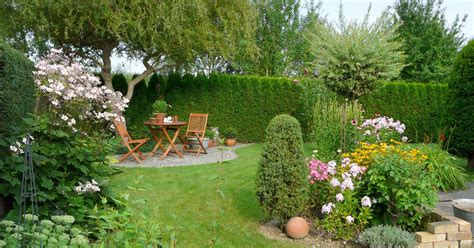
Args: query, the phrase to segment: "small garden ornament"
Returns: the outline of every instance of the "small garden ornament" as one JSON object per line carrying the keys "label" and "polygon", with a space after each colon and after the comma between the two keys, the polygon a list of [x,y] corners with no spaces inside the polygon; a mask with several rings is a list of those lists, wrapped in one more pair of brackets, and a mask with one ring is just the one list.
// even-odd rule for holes
{"label": "small garden ornament", "polygon": [[304,238],[308,235],[309,231],[309,226],[307,222],[304,218],[298,217],[292,217],[288,222],[286,226],[286,232],[288,236],[294,239],[300,239]]}

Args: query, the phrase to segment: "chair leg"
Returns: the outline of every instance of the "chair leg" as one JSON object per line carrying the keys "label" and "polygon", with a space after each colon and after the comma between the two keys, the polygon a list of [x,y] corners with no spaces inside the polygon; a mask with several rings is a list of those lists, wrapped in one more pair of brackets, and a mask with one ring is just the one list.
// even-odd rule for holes
{"label": "chair leg", "polygon": [[135,153],[130,154],[134,157],[133,158],[137,161],[137,163],[141,164],[141,161]]}
{"label": "chair leg", "polygon": [[200,147],[199,146],[197,153],[197,155],[198,157],[201,150],[202,149],[204,154],[208,154],[207,153],[206,149],[205,149],[201,139],[199,137],[198,140]]}
{"label": "chair leg", "polygon": [[144,143],[142,143],[137,145],[133,148],[129,145],[127,144],[126,146],[129,150],[129,152],[123,155],[122,156],[119,160],[119,162],[121,162],[127,158],[131,155],[137,162],[137,163],[141,163],[141,161],[137,155],[135,153],[136,151],[142,158],[144,161],[144,157],[140,150],[137,152],[137,151]]}

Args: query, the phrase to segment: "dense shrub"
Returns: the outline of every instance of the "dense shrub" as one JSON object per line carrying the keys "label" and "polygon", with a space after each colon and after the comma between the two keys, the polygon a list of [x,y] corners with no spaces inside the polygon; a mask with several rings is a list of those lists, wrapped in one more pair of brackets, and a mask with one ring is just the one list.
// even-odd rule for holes
{"label": "dense shrub", "polygon": [[379,225],[366,229],[362,234],[359,241],[366,245],[370,248],[410,248],[415,247],[416,243],[415,235],[412,233],[403,230],[397,227],[386,225]]}
{"label": "dense shrub", "polygon": [[148,97],[149,101],[155,101],[158,99],[162,99],[164,96],[166,88],[166,82],[164,77],[155,73],[150,78],[148,82]]}
{"label": "dense shrub", "polygon": [[[52,213],[66,213],[74,216],[78,222],[84,222],[89,210],[99,203],[101,195],[107,198],[108,192],[106,186],[108,181],[107,177],[113,174],[115,170],[109,166],[107,157],[114,149],[114,145],[104,136],[83,136],[71,134],[57,128],[52,129],[51,119],[46,117],[40,118],[26,118],[26,124],[22,129],[35,139],[32,146],[33,160],[37,163],[35,169],[38,194],[38,201],[41,215],[46,216]],[[22,154],[10,153],[2,154],[3,159],[0,163],[1,178],[8,186],[8,191],[4,195],[13,195],[18,205],[20,201],[21,176],[24,159]],[[100,184],[101,194],[82,194],[74,190],[80,183],[84,184],[93,180]],[[0,141],[1,147],[7,149],[10,145],[20,141],[27,135],[24,133],[17,136],[9,137]]]}
{"label": "dense shrub", "polygon": [[32,76],[32,71],[34,67],[33,63],[19,52],[0,42],[0,135],[11,132],[21,122],[21,118],[26,117],[27,113],[33,112],[35,104],[35,87]]}
{"label": "dense shrub", "polygon": [[465,156],[469,158],[469,165],[474,169],[474,137],[473,133],[474,121],[474,40],[471,40],[461,51],[458,55],[454,63],[451,78],[449,83],[450,99],[450,107],[451,123],[454,127],[454,131],[452,135],[450,143],[456,153]]}
{"label": "dense shrub", "polygon": [[351,103],[347,101],[340,104],[336,99],[326,100],[318,99],[314,106],[312,128],[313,126],[310,140],[315,143],[319,158],[327,162],[337,156],[337,151],[342,152],[348,151],[356,145],[355,138],[356,125],[361,121],[362,113],[361,107],[357,102]]}
{"label": "dense shrub", "polygon": [[[65,215],[55,216],[51,216],[51,219],[44,219],[40,221],[37,216],[29,214],[24,216],[31,229],[27,230],[24,226],[20,227],[12,221],[1,221],[0,224],[6,232],[0,234],[0,247],[21,247],[22,243],[32,247],[86,247],[90,244],[86,234],[81,230],[72,226],[75,220],[73,216]],[[3,241],[5,245],[1,245]],[[22,239],[17,238],[22,236]]]}
{"label": "dense shrub", "polygon": [[262,208],[272,217],[277,218],[281,221],[285,221],[289,218],[298,215],[304,210],[306,201],[306,191],[307,187],[306,183],[307,169],[303,152],[303,143],[300,124],[295,118],[288,115],[278,115],[271,120],[266,131],[265,142],[257,173],[256,185],[257,197]]}
{"label": "dense shrub", "polygon": [[370,166],[364,180],[365,180],[369,197],[377,199],[377,203],[375,206],[375,214],[383,218],[377,221],[389,222],[393,225],[398,225],[407,230],[414,231],[419,230],[422,219],[437,203],[437,193],[434,180],[434,176],[425,168],[425,163],[421,160],[411,158],[403,154],[402,150],[396,148],[394,149],[388,149],[382,154],[375,157],[374,161]]}
{"label": "dense shrub", "polygon": [[447,123],[447,111],[445,106],[447,102],[447,85],[443,84],[398,83],[387,83],[377,91],[371,94],[360,98],[360,102],[366,112],[365,117],[370,118],[377,113],[381,115],[389,116],[402,122],[407,126],[405,135],[415,142],[430,141],[436,142],[440,134],[446,131]]}

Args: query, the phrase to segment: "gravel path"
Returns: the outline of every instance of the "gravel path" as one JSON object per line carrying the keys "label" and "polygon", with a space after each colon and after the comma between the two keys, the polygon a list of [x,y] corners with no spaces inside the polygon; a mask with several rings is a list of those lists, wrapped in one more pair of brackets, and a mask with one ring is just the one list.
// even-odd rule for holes
{"label": "gravel path", "polygon": [[458,199],[474,199],[474,182],[469,182],[467,185],[468,188],[465,190],[446,192],[439,192],[439,201],[437,207],[438,209],[442,210],[447,213],[453,215],[452,203],[451,200]]}
{"label": "gravel path", "polygon": [[[163,167],[189,166],[190,165],[206,164],[219,162],[221,159],[221,151],[215,147],[207,149],[208,154],[201,154],[197,157],[195,153],[183,153],[184,158],[179,158],[175,153],[170,153],[164,160],[160,160],[160,156],[162,155],[162,152],[158,152],[154,154],[151,158],[148,158],[140,164],[136,163],[136,162],[132,157],[115,165],[121,167],[154,167],[158,168]],[[236,159],[239,156],[235,153],[235,149],[245,146],[249,144],[239,144],[229,149],[224,151],[223,158],[224,161]],[[121,156],[119,155],[114,156],[118,159]]]}

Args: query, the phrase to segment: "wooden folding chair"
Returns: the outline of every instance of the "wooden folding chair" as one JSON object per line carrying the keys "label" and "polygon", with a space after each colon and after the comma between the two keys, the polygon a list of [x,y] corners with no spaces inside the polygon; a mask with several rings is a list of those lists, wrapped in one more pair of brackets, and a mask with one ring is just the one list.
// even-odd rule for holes
{"label": "wooden folding chair", "polygon": [[128,150],[128,152],[122,156],[119,160],[119,162],[121,162],[126,159],[131,155],[137,162],[137,163],[141,163],[141,161],[139,157],[135,154],[136,151],[143,161],[145,158],[142,153],[142,152],[138,150],[149,140],[149,138],[139,139],[134,140],[129,134],[123,121],[116,119],[115,119],[113,123],[117,132],[121,138],[123,144]]}
{"label": "wooden folding chair", "polygon": [[[201,152],[207,154],[206,149],[202,143],[204,138],[207,125],[208,118],[208,114],[203,114],[191,113],[189,118],[188,125],[185,135],[182,138],[183,147],[183,151],[191,152],[195,152],[198,157]],[[189,145],[196,145],[199,147],[196,149],[192,149]],[[195,138],[195,140],[191,140],[190,138]]]}

